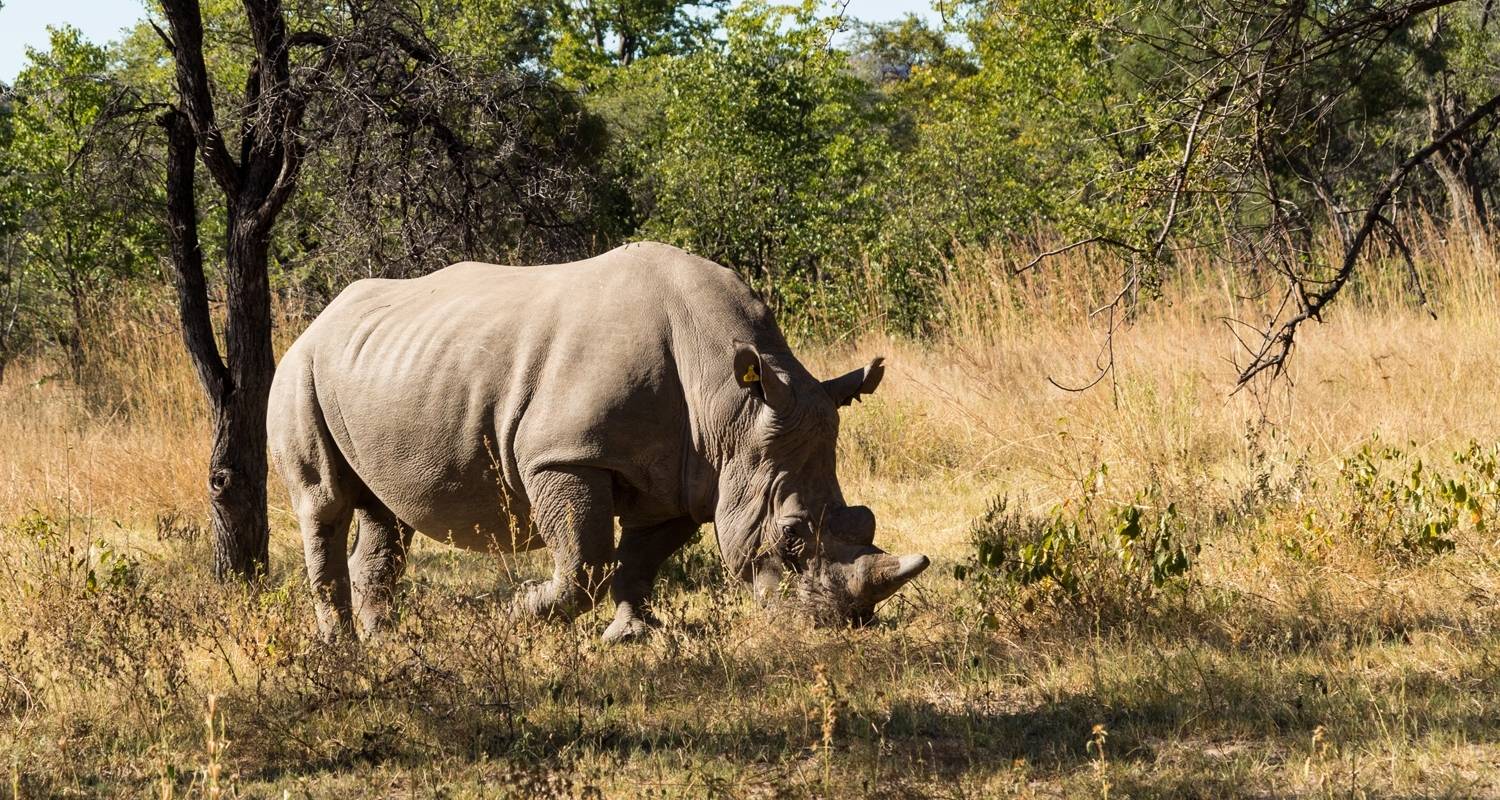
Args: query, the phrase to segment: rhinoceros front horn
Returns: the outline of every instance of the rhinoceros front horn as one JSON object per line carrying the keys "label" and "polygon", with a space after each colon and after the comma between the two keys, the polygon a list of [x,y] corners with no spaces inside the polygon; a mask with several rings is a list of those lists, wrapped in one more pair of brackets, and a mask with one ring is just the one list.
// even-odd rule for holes
{"label": "rhinoceros front horn", "polygon": [[928,567],[930,562],[926,555],[912,554],[897,556],[883,553],[873,556],[877,561],[871,568],[867,586],[868,596],[865,600],[872,605],[889,598]]}

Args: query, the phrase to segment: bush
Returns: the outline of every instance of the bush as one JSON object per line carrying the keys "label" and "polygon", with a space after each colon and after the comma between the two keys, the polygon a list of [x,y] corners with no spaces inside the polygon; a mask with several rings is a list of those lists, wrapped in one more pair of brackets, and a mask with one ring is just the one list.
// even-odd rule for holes
{"label": "bush", "polygon": [[[783,316],[795,329],[802,312],[847,319],[860,314],[854,293],[825,291],[855,279],[863,252],[882,223],[875,181],[890,165],[891,151],[884,124],[889,114],[882,97],[848,69],[846,54],[829,46],[835,23],[818,18],[815,5],[776,7],[748,2],[725,16],[725,44],[686,55],[643,60],[620,74],[591,101],[609,119],[619,144],[616,173],[635,184],[631,193],[632,215],[641,221],[640,237],[666,241],[737,270],[777,305],[792,312]],[[660,110],[643,118],[643,108]]]}
{"label": "bush", "polygon": [[1040,516],[1017,510],[1006,496],[997,497],[969,529],[974,555],[955,568],[955,577],[979,586],[987,623],[998,623],[995,601],[1008,599],[1028,610],[1040,602],[1101,612],[1108,609],[1139,609],[1168,592],[1182,589],[1199,549],[1187,543],[1176,504],[1162,503],[1155,488],[1137,494],[1130,504],[1112,504],[1099,497],[1098,490],[1107,471],[1101,464],[1078,497],[1065,500]]}
{"label": "bush", "polygon": [[[1451,457],[1457,472],[1448,474],[1426,464],[1410,450],[1384,444],[1376,437],[1340,463],[1337,482],[1350,501],[1332,527],[1379,553],[1403,560],[1422,559],[1455,550],[1463,533],[1485,533],[1493,518],[1500,493],[1500,444],[1486,448],[1473,441]],[[1324,538],[1331,532],[1310,513],[1303,520],[1304,529]]]}

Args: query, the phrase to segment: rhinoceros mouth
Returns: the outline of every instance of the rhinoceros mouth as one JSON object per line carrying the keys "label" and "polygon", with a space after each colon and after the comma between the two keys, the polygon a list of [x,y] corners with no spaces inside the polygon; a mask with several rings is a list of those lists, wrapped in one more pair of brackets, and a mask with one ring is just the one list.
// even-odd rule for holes
{"label": "rhinoceros mouth", "polygon": [[817,627],[868,627],[876,623],[878,606],[895,595],[899,589],[925,570],[930,563],[928,557],[919,555],[893,556],[872,547],[865,554],[851,562],[814,561],[807,572],[796,574],[793,595],[786,598],[808,615]]}

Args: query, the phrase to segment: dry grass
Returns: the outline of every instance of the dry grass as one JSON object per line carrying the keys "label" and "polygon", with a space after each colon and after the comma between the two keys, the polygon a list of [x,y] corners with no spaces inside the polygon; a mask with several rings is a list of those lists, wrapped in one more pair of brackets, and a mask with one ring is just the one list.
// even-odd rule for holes
{"label": "dry grass", "polygon": [[[1075,395],[1050,386],[1087,377],[1100,340],[1085,314],[1108,291],[1109,261],[1080,252],[1023,281],[1006,277],[1000,259],[976,254],[957,266],[949,293],[948,336],[925,344],[868,336],[851,345],[805,349],[810,367],[829,373],[883,351],[891,367],[880,393],[848,414],[841,451],[846,493],[877,510],[884,546],[932,553],[937,565],[883,612],[886,623],[863,631],[818,630],[764,615],[720,575],[710,547],[701,541],[670,567],[662,597],[667,629],[642,646],[601,647],[602,611],[568,627],[512,623],[503,610],[514,580],[541,572],[534,557],[503,563],[421,541],[406,580],[399,631],[356,652],[316,646],[295,533],[275,497],[272,579],[254,591],[213,586],[199,529],[204,433],[192,380],[168,322],[131,321],[96,356],[109,369],[90,398],[34,365],[0,389],[0,712],[1,785],[24,796],[537,796],[1500,797],[1500,633],[1497,629],[1500,487],[1483,453],[1460,465],[1453,454],[1500,443],[1500,340],[1495,255],[1447,246],[1429,229],[1423,263],[1438,320],[1413,309],[1399,280],[1363,285],[1301,343],[1291,381],[1233,394],[1233,344],[1219,317],[1247,314],[1250,282],[1230,286],[1192,268],[1117,341],[1118,384]],[[1017,584],[996,570],[954,574],[976,557],[971,527],[1003,495],[1025,531],[1058,519],[1079,520],[1079,589]],[[1187,575],[1154,585],[1119,564],[1110,525],[1129,504],[1156,521],[1172,503],[1175,536],[1196,547]],[[1454,484],[1475,500],[1442,535],[1454,549],[1402,543],[1425,522],[1451,512]]]}

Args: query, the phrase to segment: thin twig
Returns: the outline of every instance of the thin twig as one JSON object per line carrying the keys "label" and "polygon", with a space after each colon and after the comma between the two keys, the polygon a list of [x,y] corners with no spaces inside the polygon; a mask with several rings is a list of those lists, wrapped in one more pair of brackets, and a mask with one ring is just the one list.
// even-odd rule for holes
{"label": "thin twig", "polygon": [[1382,214],[1378,217],[1379,221],[1386,229],[1392,241],[1401,253],[1408,272],[1410,283],[1417,296],[1420,305],[1433,320],[1437,319],[1436,313],[1430,306],[1421,278],[1419,271],[1404,237],[1396,225],[1389,218]]}
{"label": "thin twig", "polygon": [[1037,255],[1025,265],[1012,270],[1012,275],[1020,275],[1033,269],[1044,260],[1093,243],[1102,243],[1137,253],[1143,252],[1141,249],[1115,238],[1103,235],[1095,235]]}

